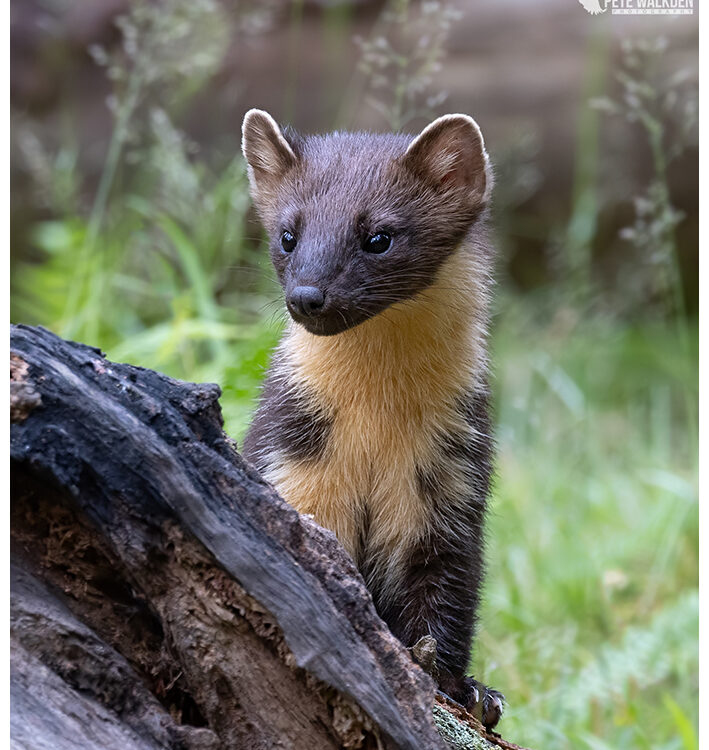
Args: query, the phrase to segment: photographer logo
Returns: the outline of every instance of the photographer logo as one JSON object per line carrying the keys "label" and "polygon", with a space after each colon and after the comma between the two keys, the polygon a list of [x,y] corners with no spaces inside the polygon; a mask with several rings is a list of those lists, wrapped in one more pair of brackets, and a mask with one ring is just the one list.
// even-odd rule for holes
{"label": "photographer logo", "polygon": [[577,0],[591,15],[598,15],[610,10],[611,14],[626,15],[693,15],[694,0]]}

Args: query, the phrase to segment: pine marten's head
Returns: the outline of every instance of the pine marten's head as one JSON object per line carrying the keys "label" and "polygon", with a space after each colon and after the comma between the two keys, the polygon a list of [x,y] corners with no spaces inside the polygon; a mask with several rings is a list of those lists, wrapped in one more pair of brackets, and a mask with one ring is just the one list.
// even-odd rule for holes
{"label": "pine marten's head", "polygon": [[243,150],[247,163],[253,199],[270,237],[270,252],[292,318],[314,334],[335,335],[364,321],[392,305],[413,298],[432,283],[441,264],[456,251],[484,212],[492,186],[491,172],[481,133],[473,118],[459,113],[438,118],[415,137],[399,134],[334,133],[322,136],[301,136],[288,129],[282,130],[268,113],[253,109],[246,114],[243,125]]}

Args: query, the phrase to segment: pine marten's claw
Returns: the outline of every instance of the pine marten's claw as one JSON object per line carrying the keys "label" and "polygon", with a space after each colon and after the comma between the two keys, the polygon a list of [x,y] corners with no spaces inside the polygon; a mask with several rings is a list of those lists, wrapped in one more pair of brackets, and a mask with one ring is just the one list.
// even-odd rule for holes
{"label": "pine marten's claw", "polygon": [[436,658],[437,642],[430,636],[426,636],[418,641],[411,650],[414,658],[425,671],[436,679],[443,694],[450,698],[464,707],[478,719],[488,731],[493,729],[499,721],[504,710],[505,696],[498,691],[488,687],[471,677],[458,678],[439,674]]}
{"label": "pine marten's claw", "polygon": [[492,730],[498,723],[503,713],[505,700],[503,694],[498,691],[488,687],[471,677],[457,678],[443,676],[440,682],[441,691],[461,705],[483,724],[487,731]]}
{"label": "pine marten's claw", "polygon": [[470,677],[466,677],[464,681],[467,698],[462,704],[489,730],[493,729],[501,718],[504,708],[504,697],[502,693],[486,686]]}

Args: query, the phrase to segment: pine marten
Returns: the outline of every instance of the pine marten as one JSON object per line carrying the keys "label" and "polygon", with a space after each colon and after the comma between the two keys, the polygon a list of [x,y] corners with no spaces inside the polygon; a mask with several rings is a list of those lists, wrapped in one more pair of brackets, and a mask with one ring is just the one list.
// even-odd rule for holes
{"label": "pine marten", "polygon": [[409,648],[426,634],[435,637],[440,688],[476,713],[491,728],[502,714],[503,696],[466,676],[483,572],[483,527],[491,473],[492,441],[488,407],[486,344],[492,253],[485,226],[493,178],[480,129],[471,117],[460,114],[439,117],[418,135],[337,132],[321,136],[302,136],[287,128],[281,129],[267,112],[251,109],[243,122],[243,145],[253,200],[270,239],[270,253],[292,319],[273,357],[256,413],[244,443],[244,454],[291,505],[333,531],[361,570],[378,612],[396,636]]}

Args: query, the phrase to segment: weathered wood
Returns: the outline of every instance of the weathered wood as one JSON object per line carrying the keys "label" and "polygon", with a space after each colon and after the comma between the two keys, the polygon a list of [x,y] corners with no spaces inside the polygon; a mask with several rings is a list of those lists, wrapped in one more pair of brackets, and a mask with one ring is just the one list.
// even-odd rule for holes
{"label": "weathered wood", "polygon": [[218,386],[182,383],[149,370],[108,362],[97,349],[65,341],[45,330],[16,325],[11,333],[12,581],[12,644],[13,746],[20,748],[295,748],[446,748],[433,719],[434,686],[378,617],[362,579],[335,537],[289,507],[237,453],[235,444],[223,433]]}

